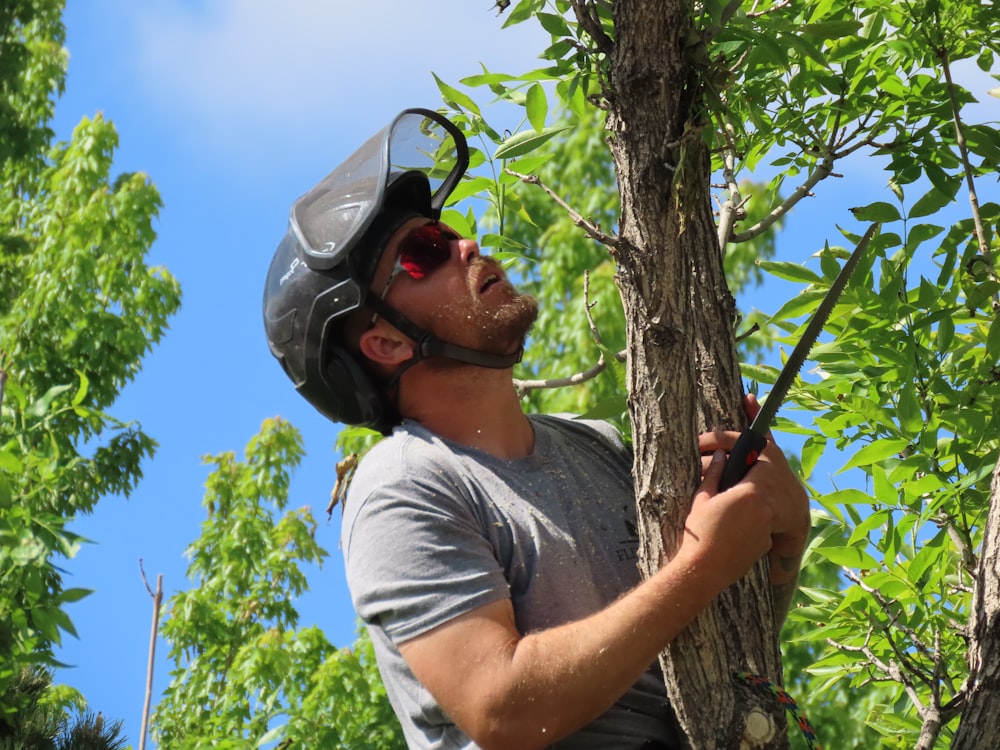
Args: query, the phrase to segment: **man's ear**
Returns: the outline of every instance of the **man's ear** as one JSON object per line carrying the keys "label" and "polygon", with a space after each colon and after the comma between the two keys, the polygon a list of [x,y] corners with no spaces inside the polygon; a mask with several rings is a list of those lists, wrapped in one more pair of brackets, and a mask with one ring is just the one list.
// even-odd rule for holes
{"label": "man's ear", "polygon": [[410,339],[391,326],[379,321],[375,326],[362,333],[359,340],[359,349],[362,354],[374,363],[393,369],[412,358],[414,354],[414,344]]}

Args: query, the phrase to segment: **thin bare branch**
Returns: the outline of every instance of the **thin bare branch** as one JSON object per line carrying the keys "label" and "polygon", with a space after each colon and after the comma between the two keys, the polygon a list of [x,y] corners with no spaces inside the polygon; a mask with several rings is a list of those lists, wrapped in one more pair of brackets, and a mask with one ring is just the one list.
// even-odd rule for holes
{"label": "thin bare branch", "polygon": [[812,195],[812,191],[816,184],[832,174],[834,159],[830,156],[826,156],[812,171],[807,178],[787,199],[777,206],[763,219],[744,231],[731,234],[730,242],[744,242],[754,238],[764,232],[793,208],[799,201],[808,196]]}
{"label": "thin bare branch", "polygon": [[[969,192],[969,198],[972,211],[976,237],[979,253],[987,262],[990,273],[995,276],[996,269],[987,240],[978,200],[973,171],[970,161],[961,113],[950,68],[950,60],[947,48],[942,45],[937,51],[946,80],[951,107],[956,129],[956,141],[961,157],[965,177]],[[993,298],[1000,300],[1000,295]]]}
{"label": "thin bare branch", "polygon": [[913,646],[929,660],[933,663],[936,659],[932,649],[923,642],[914,630],[901,621],[889,602],[878,589],[868,585],[852,570],[848,568],[843,568],[846,577],[857,585],[874,599],[889,619],[888,624],[880,623],[875,623],[884,633],[890,645],[905,665],[929,687],[933,688],[933,680],[931,676],[925,674],[920,666],[903,650],[898,648],[893,637],[893,629],[898,630],[908,637]]}
{"label": "thin bare branch", "polygon": [[596,12],[592,12],[590,3],[585,0],[572,0],[572,6],[579,24],[594,41],[598,49],[605,55],[611,55],[614,47],[613,41],[604,31],[599,17]]}
{"label": "thin bare branch", "polygon": [[778,11],[784,8],[788,7],[792,4],[792,0],[783,0],[762,11],[758,11],[759,0],[755,0],[753,7],[747,13],[747,18],[759,18]]}
{"label": "thin bare branch", "polygon": [[[533,380],[514,379],[515,392],[521,397],[534,390],[549,389],[578,385],[593,379],[606,369],[606,361],[603,351],[596,364],[588,370],[565,377]],[[589,270],[584,272],[584,309],[593,338],[598,345],[603,348],[604,344],[598,328],[592,316],[591,311],[595,304],[590,302],[589,291]],[[625,350],[617,352],[614,356],[617,361],[624,362],[627,356]]]}
{"label": "thin bare branch", "polygon": [[918,692],[906,673],[893,661],[885,662],[875,655],[868,645],[873,631],[870,629],[864,645],[860,646],[851,646],[837,642],[832,639],[827,639],[827,643],[841,651],[852,653],[860,653],[866,657],[869,665],[885,675],[892,681],[897,682],[903,686],[918,712],[922,717],[925,710],[925,707],[921,700]]}
{"label": "thin bare branch", "polygon": [[584,274],[584,309],[592,336],[599,346],[603,346],[603,340],[591,313],[592,309],[597,304],[596,302],[590,303],[590,274],[589,269],[585,269]]}
{"label": "thin bare branch", "polygon": [[152,695],[155,660],[155,650],[163,593],[162,583],[163,579],[162,573],[158,575],[155,594],[151,589],[143,567],[142,559],[140,557],[139,564],[142,580],[147,591],[153,599],[153,610],[147,670],[143,711],[141,721],[140,736],[138,746],[140,750],[145,749]]}
{"label": "thin bare branch", "polygon": [[551,189],[543,183],[537,175],[527,175],[519,173],[506,167],[505,172],[519,179],[524,183],[538,186],[566,211],[575,225],[580,227],[595,240],[611,248],[616,248],[618,244],[618,238],[612,235],[605,234],[599,227],[583,217]]}

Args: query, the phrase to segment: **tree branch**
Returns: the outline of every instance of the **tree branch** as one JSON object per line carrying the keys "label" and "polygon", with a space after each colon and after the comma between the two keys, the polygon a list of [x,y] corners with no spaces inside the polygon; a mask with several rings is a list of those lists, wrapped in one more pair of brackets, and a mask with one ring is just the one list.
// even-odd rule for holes
{"label": "tree branch", "polygon": [[[514,386],[518,397],[522,397],[532,390],[551,389],[578,385],[596,377],[605,370],[607,365],[603,350],[597,363],[589,369],[566,377],[537,380],[524,380],[514,379]],[[589,271],[584,272],[584,309],[592,335],[599,346],[603,347],[603,340],[591,314],[591,310],[595,303],[589,303]],[[627,356],[625,350],[617,352],[614,356],[617,361],[624,362]]]}
{"label": "tree branch", "polygon": [[575,225],[584,229],[590,237],[610,248],[616,248],[618,244],[618,237],[603,233],[598,226],[586,219],[571,207],[551,189],[544,184],[537,175],[527,175],[519,173],[509,168],[505,168],[505,172],[519,179],[525,183],[539,186],[546,193],[561,207],[566,211]]}
{"label": "tree branch", "polygon": [[[951,76],[950,61],[947,48],[942,45],[937,51],[947,83],[947,88],[956,130],[956,143],[959,149],[965,177],[969,192],[969,198],[972,211],[976,237],[979,253],[987,262],[991,274],[996,275],[996,267],[987,241],[976,190],[973,171],[970,161],[959,104],[955,92],[955,86]],[[1000,295],[995,295],[994,300],[1000,299]]]}
{"label": "tree branch", "polygon": [[732,122],[726,121],[722,130],[726,140],[724,159],[723,175],[728,193],[727,199],[721,204],[719,212],[718,239],[720,249],[724,255],[736,222],[740,217],[740,212],[743,202],[735,175],[736,153]]}
{"label": "tree branch", "polygon": [[807,178],[787,199],[777,206],[763,219],[742,232],[732,234],[730,238],[731,242],[744,242],[750,240],[764,232],[787,213],[802,199],[812,194],[812,189],[821,181],[832,174],[834,159],[828,154],[816,167]]}
{"label": "tree branch", "polygon": [[596,13],[591,12],[591,4],[584,0],[572,0],[571,4],[579,24],[594,41],[599,51],[606,55],[611,55],[614,48],[614,41],[605,33],[599,18]]}
{"label": "tree branch", "polygon": [[147,669],[147,675],[138,749],[144,750],[145,746],[151,702],[155,661],[155,650],[161,606],[163,595],[162,584],[163,574],[158,574],[155,594],[151,589],[140,557],[139,564],[141,576],[146,589],[153,600],[153,611]]}

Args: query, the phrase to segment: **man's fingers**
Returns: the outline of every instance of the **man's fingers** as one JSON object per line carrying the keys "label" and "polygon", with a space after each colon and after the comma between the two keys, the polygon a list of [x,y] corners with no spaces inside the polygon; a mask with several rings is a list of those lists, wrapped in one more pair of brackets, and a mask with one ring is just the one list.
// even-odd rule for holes
{"label": "man's fingers", "polygon": [[709,454],[717,450],[730,451],[741,433],[733,431],[714,431],[700,434],[698,438],[699,450],[702,454]]}
{"label": "man's fingers", "polygon": [[722,450],[715,450],[707,467],[704,471],[703,479],[698,491],[700,493],[707,493],[709,496],[714,495],[718,492],[718,485],[726,460],[726,453]]}

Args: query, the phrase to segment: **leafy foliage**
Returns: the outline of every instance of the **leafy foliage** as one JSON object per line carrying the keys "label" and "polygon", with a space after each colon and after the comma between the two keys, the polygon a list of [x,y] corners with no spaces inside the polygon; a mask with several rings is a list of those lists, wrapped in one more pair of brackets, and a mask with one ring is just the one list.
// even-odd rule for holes
{"label": "leafy foliage", "polygon": [[315,524],[309,509],[288,510],[290,473],[302,457],[301,439],[297,431],[284,421],[268,420],[248,445],[244,462],[227,453],[209,459],[214,469],[207,482],[204,503],[208,515],[198,539],[189,547],[189,576],[195,586],[172,597],[162,630],[174,665],[171,682],[153,716],[153,733],[159,745],[172,748],[257,747],[280,741],[296,747],[365,748],[405,747],[376,671],[369,641],[361,637],[355,651],[334,648],[318,627],[299,627],[293,600],[307,588],[301,564],[319,564],[328,555],[314,540]]}
{"label": "leafy foliage", "polygon": [[[63,632],[75,633],[64,607],[89,593],[84,588],[64,589],[57,561],[74,555],[82,540],[66,529],[77,514],[90,512],[101,497],[114,493],[128,494],[141,477],[141,461],[152,454],[155,443],[137,426],[106,414],[123,388],[138,372],[142,358],[160,338],[179,303],[179,289],[166,270],[149,268],[144,259],[155,237],[152,225],[160,204],[156,189],[143,174],[110,175],[117,135],[113,125],[100,117],[82,120],[69,143],[54,144],[48,124],[65,76],[66,53],[63,48],[62,3],[55,0],[7,2],[0,13],[0,217],[0,399],[3,403],[0,444],[0,691],[5,692],[25,669],[54,664],[52,653]],[[12,721],[20,706],[14,701],[0,706],[0,722]]]}
{"label": "leafy foliage", "polygon": [[85,710],[81,699],[74,691],[52,686],[50,673],[37,667],[23,669],[9,687],[6,693],[0,696],[5,704],[21,706],[15,721],[0,726],[0,750],[122,750],[127,742],[122,735],[122,720],[106,721],[102,716]]}

